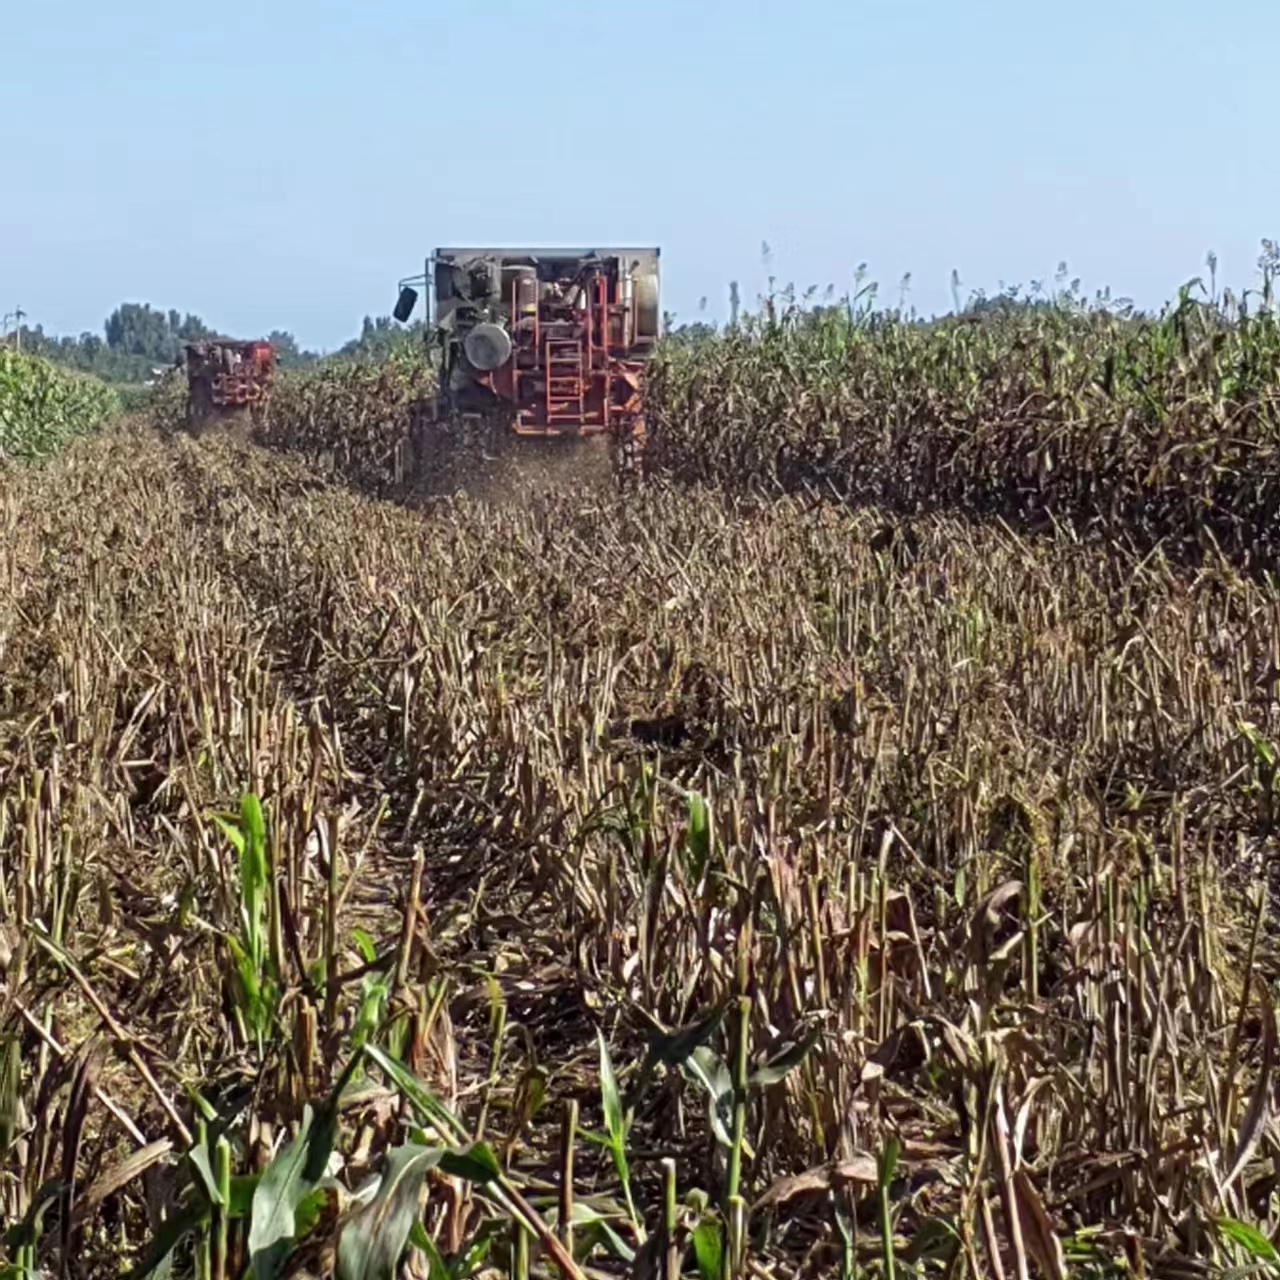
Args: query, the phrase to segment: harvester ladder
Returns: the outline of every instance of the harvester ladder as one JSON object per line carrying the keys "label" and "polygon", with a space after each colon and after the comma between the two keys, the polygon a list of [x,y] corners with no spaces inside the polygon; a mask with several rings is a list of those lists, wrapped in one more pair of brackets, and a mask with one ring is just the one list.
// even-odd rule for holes
{"label": "harvester ladder", "polygon": [[580,422],[584,413],[585,387],[583,376],[583,346],[581,338],[549,338],[545,347],[545,419],[548,425],[558,422]]}

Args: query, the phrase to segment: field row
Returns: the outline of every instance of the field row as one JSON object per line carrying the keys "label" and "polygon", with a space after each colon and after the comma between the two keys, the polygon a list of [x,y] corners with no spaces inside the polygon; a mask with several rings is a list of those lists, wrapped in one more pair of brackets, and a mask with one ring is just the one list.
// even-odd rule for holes
{"label": "field row", "polygon": [[[679,1219],[806,1274],[883,1251],[959,1253],[975,1275],[1062,1248],[1104,1270],[1125,1254],[1221,1256],[1222,1237],[1187,1235],[1187,1221],[1265,1220],[1273,1184],[1270,1137],[1255,1147],[1250,1093],[1266,1086],[1273,1027],[1256,981],[1277,966],[1253,887],[1276,827],[1280,600],[1221,567],[1188,575],[1053,536],[1033,541],[937,516],[907,520],[796,497],[767,502],[682,486],[631,496],[551,491],[496,507],[461,497],[424,516],[319,483],[303,461],[244,446],[122,430],[78,445],[49,469],[10,476],[0,491],[0,907],[12,933],[6,1028],[20,1033],[25,1164],[4,1193],[22,1214],[66,1148],[70,1112],[37,1102],[72,1081],[76,1051],[105,1026],[122,1051],[101,1061],[78,1154],[81,1186],[108,1185],[73,1227],[88,1257],[138,1253],[154,1231],[154,1204],[195,1175],[176,1158],[198,1130],[186,1088],[254,1117],[229,1133],[236,1174],[263,1169],[275,1134],[324,1091],[353,1048],[368,1044],[417,1073],[555,1223],[564,1104],[595,1130],[616,1121],[596,1028],[617,1072],[631,1130],[604,1151],[578,1150],[579,1255],[627,1257],[662,1224],[664,1157],[680,1187],[707,1193]],[[370,1067],[339,1128],[345,1187],[354,1188],[403,1132],[385,1074]],[[460,1254],[489,1212],[443,1196],[425,1223],[446,1253]],[[261,882],[223,826],[249,791],[266,809]],[[111,1177],[137,1148],[151,1152],[147,1186]],[[896,1141],[901,1162],[878,1200],[876,1159]],[[1238,1154],[1245,1175],[1218,1182]]]}

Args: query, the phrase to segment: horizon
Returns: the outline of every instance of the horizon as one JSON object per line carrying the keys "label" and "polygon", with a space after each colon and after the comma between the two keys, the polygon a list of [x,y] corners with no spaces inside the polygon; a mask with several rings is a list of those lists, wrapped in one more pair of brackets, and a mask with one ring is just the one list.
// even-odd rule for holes
{"label": "horizon", "polygon": [[[877,314],[898,314],[905,320],[930,324],[964,312],[979,302],[1009,296],[1016,302],[1053,301],[1072,291],[1078,300],[1122,311],[1130,309],[1135,317],[1154,317],[1175,304],[1181,291],[1197,284],[1217,301],[1232,296],[1237,300],[1258,292],[1257,279],[1263,277],[1261,252],[1254,266],[1255,281],[1235,286],[1222,280],[1215,253],[1209,250],[1200,272],[1187,275],[1166,297],[1149,306],[1105,288],[1090,291],[1060,263],[1051,289],[1046,279],[988,289],[976,287],[965,293],[959,307],[954,304],[928,313],[886,298],[882,283],[868,275],[843,293],[833,292],[834,286],[809,285],[803,291],[793,282],[774,281],[772,293],[759,293],[752,303],[740,299],[739,314],[743,317],[762,313],[765,301],[792,295],[797,303],[814,302],[825,306],[849,304],[866,295],[872,304],[868,309]],[[22,308],[21,328],[25,335],[40,331],[47,340],[103,335],[109,319],[121,306],[149,307],[153,312],[195,318],[209,325],[209,336],[231,341],[264,339],[279,332],[294,338],[300,355],[325,359],[338,354],[359,337],[365,322],[389,322],[398,330],[408,333],[421,323],[421,297],[410,320],[401,325],[386,311],[361,315],[346,338],[329,347],[310,347],[285,323],[277,321],[255,333],[233,333],[194,308],[173,307],[140,297],[121,299],[95,327],[71,332],[52,331]],[[732,280],[725,290],[725,308],[713,315],[709,304],[690,317],[673,314],[674,328],[704,324],[719,332],[730,322]],[[0,340],[11,339],[14,333],[13,312],[3,314]],[[493,245],[497,248],[520,248],[524,245]],[[568,246],[544,245],[557,250]]]}

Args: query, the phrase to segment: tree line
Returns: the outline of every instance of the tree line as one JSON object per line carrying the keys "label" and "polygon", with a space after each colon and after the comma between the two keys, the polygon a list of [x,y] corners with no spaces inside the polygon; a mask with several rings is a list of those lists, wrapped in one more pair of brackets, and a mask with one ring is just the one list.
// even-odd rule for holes
{"label": "tree line", "polygon": [[[149,381],[155,368],[174,365],[188,342],[230,337],[217,331],[196,315],[153,307],[150,303],[122,303],[106,318],[101,335],[87,330],[78,336],[48,334],[40,324],[22,327],[19,337],[22,349],[64,366],[94,375],[108,382],[134,385]],[[329,355],[301,348],[292,332],[276,329],[265,335],[275,349],[279,368],[298,369],[325,359],[377,359],[391,355],[397,348],[420,338],[422,323],[402,327],[391,316],[364,317],[360,334]]]}

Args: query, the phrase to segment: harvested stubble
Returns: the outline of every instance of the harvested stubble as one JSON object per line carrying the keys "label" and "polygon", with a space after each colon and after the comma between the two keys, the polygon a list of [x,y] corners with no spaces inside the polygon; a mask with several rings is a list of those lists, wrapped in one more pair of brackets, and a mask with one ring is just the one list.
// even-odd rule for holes
{"label": "harvested stubble", "polygon": [[[46,473],[12,476],[0,492],[0,850],[7,935],[3,1030],[21,1036],[25,1117],[5,1156],[5,1216],[13,1220],[68,1158],[79,1189],[47,1221],[38,1256],[74,1276],[109,1275],[152,1236],[196,1119],[182,1088],[248,1100],[251,1127],[233,1129],[236,1168],[261,1167],[273,1134],[327,1087],[372,1007],[374,1033],[500,1149],[539,1206],[556,1203],[558,1104],[574,1099],[586,1124],[600,1116],[599,1025],[636,1115],[627,1143],[638,1212],[653,1232],[663,1212],[658,1156],[717,1204],[738,1163],[711,1137],[697,1080],[658,1061],[647,1084],[638,1066],[655,1035],[732,1004],[734,1016],[704,1029],[709,1049],[732,1063],[741,992],[753,1061],[784,1060],[744,1096],[740,1173],[752,1262],[812,1275],[844,1261],[879,1259],[874,1156],[898,1139],[900,1166],[884,1197],[888,1249],[956,1257],[956,1274],[1060,1274],[1060,1249],[1105,1275],[1126,1256],[1168,1276],[1186,1259],[1239,1259],[1218,1218],[1275,1227],[1276,1139],[1264,1105],[1273,1085],[1275,950],[1268,929],[1252,942],[1254,873],[1274,839],[1280,601],[1221,566],[1187,580],[1163,565],[933,517],[902,525],[801,500],[731,505],[714,492],[660,490],[626,500],[560,495],[519,510],[460,500],[426,517],[322,485],[297,461],[227,442],[170,440],[135,430],[81,444]],[[264,797],[272,878],[267,945],[286,997],[262,1058],[235,1011],[222,932],[240,933],[235,863],[211,812],[232,809],[245,789]],[[343,1114],[344,1185],[356,1187],[402,1125],[374,1070]],[[636,1245],[614,1169],[579,1152],[576,1189]],[[432,1183],[425,1224],[447,1251],[473,1237],[477,1221],[443,1177]],[[74,1056],[100,1034],[108,1042],[80,1133]],[[148,1146],[145,1178],[112,1177],[132,1147]],[[813,1032],[813,1049],[779,1084],[788,1043]],[[525,1125],[519,1113],[544,1085],[548,1103]]]}
{"label": "harvested stubble", "polygon": [[283,377],[275,390],[267,426],[256,437],[263,445],[305,458],[322,473],[373,496],[393,497],[404,502],[448,496],[460,491],[487,498],[524,497],[532,490],[586,484],[605,489],[613,483],[613,466],[607,440],[518,440],[494,423],[480,428],[455,424],[448,430],[413,431],[415,403],[428,397],[434,386],[434,370],[425,363],[420,352],[411,351],[387,361],[339,363]]}

